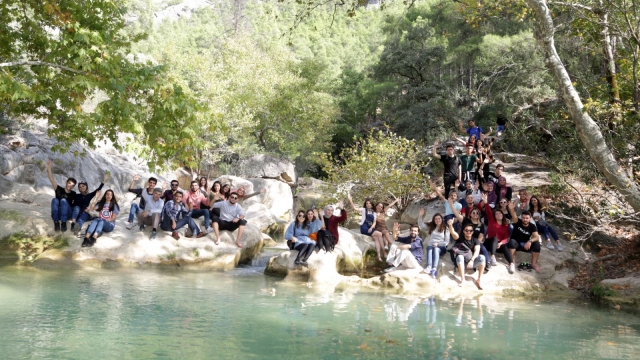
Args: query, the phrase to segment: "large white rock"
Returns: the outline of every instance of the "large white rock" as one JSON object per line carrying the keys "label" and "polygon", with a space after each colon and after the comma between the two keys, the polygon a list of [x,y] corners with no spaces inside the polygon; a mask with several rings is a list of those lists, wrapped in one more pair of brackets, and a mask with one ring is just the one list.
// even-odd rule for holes
{"label": "large white rock", "polygon": [[[255,178],[249,179],[244,179],[236,176],[224,175],[216,179],[224,184],[228,183],[232,184],[232,190],[243,186],[247,194],[258,192],[264,189],[264,192],[245,200],[241,200],[240,203],[247,212],[251,208],[251,218],[259,217],[260,226],[262,226],[264,221],[268,218],[272,219],[270,223],[265,226],[269,226],[276,223],[278,219],[289,221],[291,218],[293,203],[293,197],[291,189],[288,185],[280,181],[269,179],[259,179]],[[253,206],[257,204],[261,204],[272,214],[259,214],[259,210],[265,208]],[[249,214],[246,218],[250,218]]]}
{"label": "large white rock", "polygon": [[288,161],[263,154],[259,154],[247,159],[245,159],[240,161],[234,170],[237,176],[240,176],[246,178],[258,178],[273,179],[284,182],[290,185],[294,185],[297,181],[297,177],[294,164]]}

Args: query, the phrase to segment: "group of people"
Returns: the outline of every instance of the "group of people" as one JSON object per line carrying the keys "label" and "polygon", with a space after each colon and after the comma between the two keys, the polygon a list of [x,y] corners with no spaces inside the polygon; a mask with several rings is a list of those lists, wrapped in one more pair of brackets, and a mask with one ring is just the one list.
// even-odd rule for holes
{"label": "group of people", "polygon": [[[207,178],[203,177],[198,180],[193,180],[188,191],[180,190],[178,180],[171,180],[169,189],[157,187],[157,178],[149,177],[145,188],[134,187],[141,177],[135,174],[128,190],[140,199],[139,203],[132,202],[126,228],[131,229],[138,224],[140,231],[144,231],[146,226],[152,227],[150,239],[156,239],[158,228],[164,231],[170,232],[172,237],[179,241],[181,228],[188,229],[188,237],[202,238],[211,232],[215,232],[215,244],[219,244],[221,230],[232,231],[238,230],[236,245],[242,248],[241,237],[247,222],[241,205],[243,201],[251,197],[266,192],[263,190],[248,195],[244,187],[232,190],[231,185],[216,181],[209,188]],[[51,161],[47,161],[47,175],[56,194],[51,203],[51,213],[55,231],[67,231],[69,221],[71,230],[76,234],[80,232],[84,223],[90,221],[81,247],[92,247],[101,235],[114,230],[120,209],[113,190],[108,189],[100,199],[101,190],[110,175],[106,173],[101,184],[93,192],[88,192],[88,184],[82,181],[78,183],[74,177],[68,178],[64,187],[57,185],[51,169]],[[204,218],[204,231],[199,227],[193,219]],[[77,183],[79,193],[73,190]]]}

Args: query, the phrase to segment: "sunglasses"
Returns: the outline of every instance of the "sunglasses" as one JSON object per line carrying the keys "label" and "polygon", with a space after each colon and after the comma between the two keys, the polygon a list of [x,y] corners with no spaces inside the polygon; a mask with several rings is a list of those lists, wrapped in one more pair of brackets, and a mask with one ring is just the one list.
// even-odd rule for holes
{"label": "sunglasses", "polygon": [[301,214],[296,217],[300,218],[304,218],[306,216]]}
{"label": "sunglasses", "polygon": [[475,231],[473,230],[464,230],[465,233],[472,233]]}
{"label": "sunglasses", "polygon": [[239,198],[237,197],[230,197],[230,199],[238,200],[237,199]]}
{"label": "sunglasses", "polygon": [[171,184],[171,187],[178,187],[178,184]]}

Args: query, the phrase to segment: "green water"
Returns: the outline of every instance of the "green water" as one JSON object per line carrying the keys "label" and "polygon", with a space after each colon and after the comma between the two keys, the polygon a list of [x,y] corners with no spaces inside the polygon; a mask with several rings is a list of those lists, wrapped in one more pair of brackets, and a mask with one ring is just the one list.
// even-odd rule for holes
{"label": "green water", "polygon": [[136,359],[159,358],[181,359],[272,358],[344,358],[557,359],[640,359],[640,318],[619,312],[604,310],[581,304],[527,302],[484,298],[464,299],[437,299],[433,302],[417,297],[408,298],[352,288],[336,289],[317,289],[264,276],[257,268],[238,269],[227,273],[197,273],[132,269],[122,270],[40,270],[26,267],[0,266],[0,359]]}

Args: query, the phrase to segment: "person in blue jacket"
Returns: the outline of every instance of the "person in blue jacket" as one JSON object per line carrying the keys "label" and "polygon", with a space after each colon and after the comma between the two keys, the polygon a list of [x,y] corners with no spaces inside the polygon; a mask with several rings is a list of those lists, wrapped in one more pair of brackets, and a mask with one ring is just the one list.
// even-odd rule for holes
{"label": "person in blue jacket", "polygon": [[315,247],[315,241],[310,238],[310,235],[320,230],[323,225],[322,221],[319,217],[316,209],[307,211],[302,210],[298,211],[296,218],[289,226],[286,231],[284,239],[291,242],[291,249],[299,251],[294,263],[298,265],[308,266],[307,261]]}

